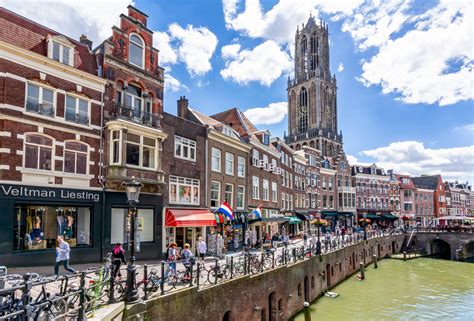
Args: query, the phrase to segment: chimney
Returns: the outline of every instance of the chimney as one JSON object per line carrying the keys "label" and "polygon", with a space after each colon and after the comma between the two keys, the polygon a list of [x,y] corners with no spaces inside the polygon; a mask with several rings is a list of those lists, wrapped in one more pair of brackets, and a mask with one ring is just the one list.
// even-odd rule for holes
{"label": "chimney", "polygon": [[185,96],[180,96],[180,98],[177,102],[177,116],[184,119],[188,119],[188,111],[189,113],[188,104],[188,98],[187,100]]}
{"label": "chimney", "polygon": [[88,39],[86,35],[82,34],[79,39],[79,41],[83,44],[87,45],[90,51],[91,49],[92,51],[92,46],[93,42],[92,41]]}

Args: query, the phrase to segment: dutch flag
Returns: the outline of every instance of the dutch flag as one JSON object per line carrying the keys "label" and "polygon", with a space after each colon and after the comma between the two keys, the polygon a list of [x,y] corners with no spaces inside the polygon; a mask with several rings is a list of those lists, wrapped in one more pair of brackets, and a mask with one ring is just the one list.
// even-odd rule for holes
{"label": "dutch flag", "polygon": [[229,204],[228,204],[225,202],[223,202],[220,207],[219,206],[218,212],[222,213],[228,218],[232,221],[234,220],[233,210],[232,209]]}
{"label": "dutch flag", "polygon": [[251,216],[253,214],[257,220],[258,219],[261,218],[261,209],[259,205],[258,207],[251,212]]}

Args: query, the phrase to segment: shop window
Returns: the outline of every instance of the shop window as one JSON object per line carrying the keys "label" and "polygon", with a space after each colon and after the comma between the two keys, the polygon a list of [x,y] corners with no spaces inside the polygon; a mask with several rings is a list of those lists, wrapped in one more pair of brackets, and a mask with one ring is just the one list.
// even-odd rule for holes
{"label": "shop window", "polygon": [[46,136],[38,134],[27,134],[25,138],[24,167],[27,168],[43,170],[52,170],[52,152],[53,140]]}
{"label": "shop window", "polygon": [[66,95],[66,99],[65,120],[68,121],[73,122],[85,125],[89,125],[89,104],[87,100],[81,99],[68,95]]}
{"label": "shop window", "polygon": [[26,101],[26,105],[25,107],[27,111],[40,114],[45,116],[54,117],[55,113],[54,106],[54,91],[34,84],[28,83],[27,88]]}
{"label": "shop window", "polygon": [[216,208],[220,206],[220,182],[212,181],[211,184],[211,197],[210,201],[211,203],[211,207]]}
{"label": "shop window", "polygon": [[68,141],[65,143],[64,154],[64,172],[74,173],[79,174],[88,174],[88,145],[78,142]]}
{"label": "shop window", "polygon": [[237,203],[236,205],[237,209],[244,209],[245,190],[245,186],[243,186],[239,185],[237,191]]}
{"label": "shop window", "polygon": [[170,188],[169,195],[169,202],[174,204],[195,205],[199,205],[199,180],[195,179],[173,176],[169,176],[169,184]]}
{"label": "shop window", "polygon": [[[110,240],[111,244],[119,243],[128,243],[129,237],[129,232],[131,224],[131,214],[128,208],[112,208],[111,215],[111,233]],[[140,233],[140,242],[154,242],[154,225],[155,227],[154,210],[152,209],[143,209],[139,208],[137,211],[137,217],[143,221],[141,225],[143,229]]]}
{"label": "shop window", "polygon": [[144,136],[130,133],[127,134],[126,151],[126,164],[129,165],[151,169],[156,168],[156,163],[155,159],[156,151],[156,139],[149,138]]}
{"label": "shop window", "polygon": [[196,141],[185,138],[179,136],[175,136],[175,157],[176,157],[192,161],[196,161]]}
{"label": "shop window", "polygon": [[87,207],[53,206],[28,205],[15,206],[14,225],[13,231],[14,235],[14,250],[29,250],[52,249],[56,248],[56,239],[58,235],[62,235],[65,241],[69,243],[70,247],[75,247],[88,246],[92,245],[91,232],[92,219],[91,214],[91,209]]}
{"label": "shop window", "polygon": [[234,154],[226,152],[225,155],[226,156],[225,171],[227,175],[234,175]]}
{"label": "shop window", "polygon": [[212,171],[219,172],[221,172],[221,150],[217,148],[213,147],[211,152],[212,154],[212,160],[211,164],[212,168]]}
{"label": "shop window", "polygon": [[138,67],[143,68],[144,58],[144,45],[143,41],[139,36],[135,34],[131,34],[129,38],[129,62],[134,65]]}
{"label": "shop window", "polygon": [[244,157],[238,156],[238,173],[237,173],[239,177],[245,178],[246,176],[246,158]]}

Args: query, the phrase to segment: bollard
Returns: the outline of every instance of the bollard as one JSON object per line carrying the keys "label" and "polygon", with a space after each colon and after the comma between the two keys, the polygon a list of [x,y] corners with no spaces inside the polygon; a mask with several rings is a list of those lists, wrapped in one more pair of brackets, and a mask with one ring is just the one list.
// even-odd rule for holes
{"label": "bollard", "polygon": [[245,254],[244,259],[244,275],[247,275],[248,273],[247,264],[248,256],[249,255]]}
{"label": "bollard", "polygon": [[[109,278],[109,298],[108,303],[111,304],[115,303],[114,294],[115,283],[115,279],[113,273],[114,272],[112,272]],[[146,285],[145,288],[146,290]]]}
{"label": "bollard", "polygon": [[230,279],[233,279],[233,276],[234,272],[233,274],[234,270],[233,257],[232,255],[230,258]]}
{"label": "bollard", "polygon": [[373,256],[374,269],[377,269],[378,267],[377,256],[375,253]]}
{"label": "bollard", "polygon": [[198,289],[199,289],[200,281],[200,263],[197,263],[197,267],[196,280],[196,284]]}
{"label": "bollard", "polygon": [[24,285],[22,291],[22,304],[24,308],[24,320],[30,320],[32,317],[32,308],[30,304],[31,300],[31,296],[32,282],[30,279],[31,276],[30,273],[27,273],[23,275]]}
{"label": "bollard", "polygon": [[193,265],[194,265],[191,261],[190,263],[190,285],[188,286],[192,287],[193,285]]}
{"label": "bollard", "polygon": [[261,256],[261,261],[260,268],[260,272],[263,272],[264,268],[264,254],[262,251]]}
{"label": "bollard", "polygon": [[275,265],[275,253],[274,252],[270,253],[272,254],[272,269],[274,269]]}
{"label": "bollard", "polygon": [[144,264],[144,274],[143,276],[144,280],[143,285],[144,295],[143,300],[147,300],[148,298],[148,292],[147,287],[148,289],[148,285],[147,283],[149,282],[148,277],[148,271],[147,264]]}
{"label": "bollard", "polygon": [[403,260],[406,261],[407,259],[407,254],[405,250],[403,253]]}
{"label": "bollard", "polygon": [[215,264],[214,269],[215,277],[214,284],[217,284],[218,280],[219,267],[218,264],[218,259],[215,259]]}
{"label": "bollard", "polygon": [[165,279],[165,262],[162,261],[161,264],[161,278],[160,289],[161,295],[164,295],[165,293],[164,287]]}
{"label": "bollard", "polygon": [[85,279],[86,275],[85,272],[81,272],[80,277],[80,299],[79,303],[78,320],[84,320],[86,319],[85,308],[85,299],[86,301],[85,292]]}
{"label": "bollard", "polygon": [[364,266],[363,262],[361,262],[359,263],[360,271],[360,280],[364,280],[365,279],[365,275]]}
{"label": "bollard", "polygon": [[309,302],[304,302],[304,320],[307,321],[311,321],[310,305]]}

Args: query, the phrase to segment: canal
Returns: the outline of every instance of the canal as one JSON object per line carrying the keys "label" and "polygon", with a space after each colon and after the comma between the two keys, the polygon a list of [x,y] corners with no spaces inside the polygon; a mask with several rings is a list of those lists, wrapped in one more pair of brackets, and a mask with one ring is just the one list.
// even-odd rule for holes
{"label": "canal", "polygon": [[[366,277],[365,281],[359,281],[355,275],[345,281],[331,290],[340,295],[336,298],[321,297],[310,306],[312,321],[345,320],[474,320],[474,264],[424,258],[404,262],[400,260],[386,259],[379,262],[378,269],[374,269],[372,264],[366,268]],[[303,321],[305,316],[301,313],[294,317],[294,321]]]}

